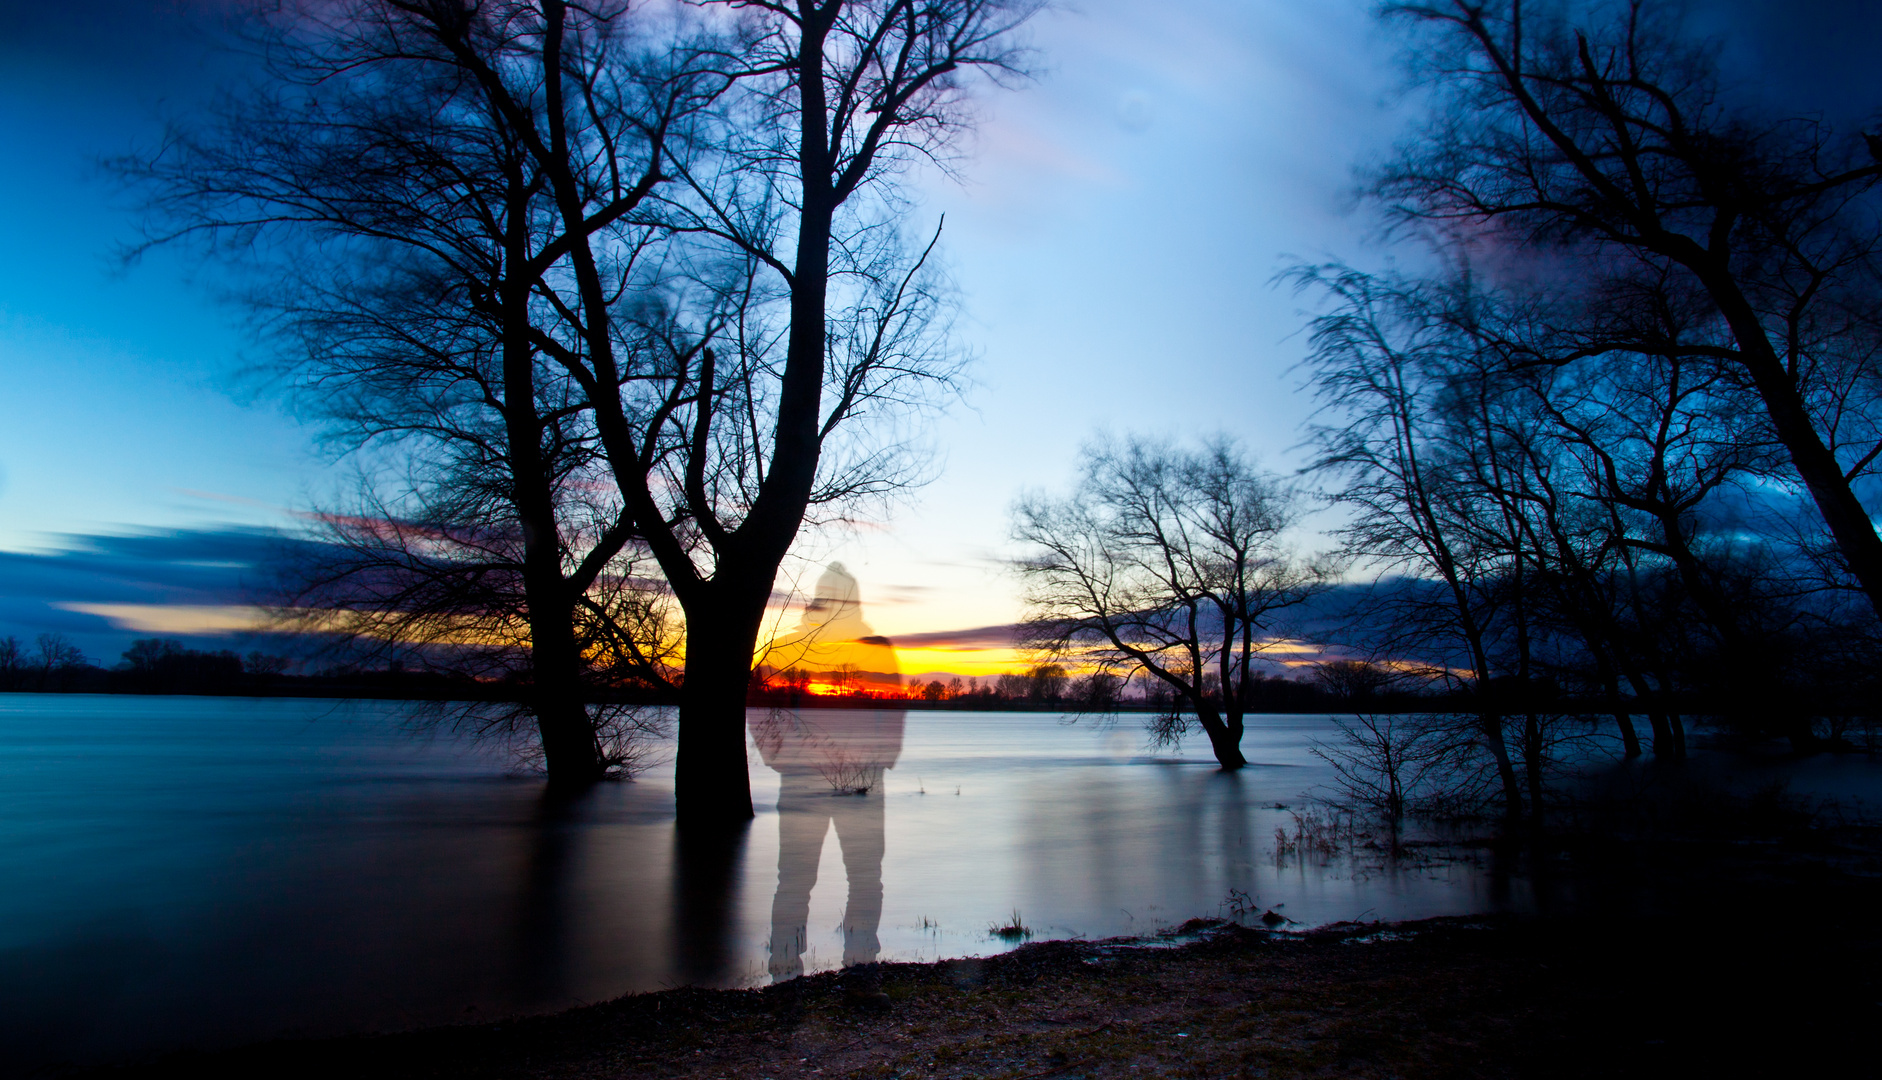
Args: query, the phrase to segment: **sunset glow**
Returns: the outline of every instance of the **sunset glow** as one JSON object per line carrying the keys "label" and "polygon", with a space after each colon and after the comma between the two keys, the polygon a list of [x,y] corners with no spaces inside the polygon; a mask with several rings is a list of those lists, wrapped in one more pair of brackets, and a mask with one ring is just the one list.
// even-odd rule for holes
{"label": "sunset glow", "polygon": [[269,618],[265,609],[246,605],[186,605],[110,603],[60,602],[51,606],[64,610],[96,616],[107,620],[118,629],[149,634],[218,635],[259,631]]}

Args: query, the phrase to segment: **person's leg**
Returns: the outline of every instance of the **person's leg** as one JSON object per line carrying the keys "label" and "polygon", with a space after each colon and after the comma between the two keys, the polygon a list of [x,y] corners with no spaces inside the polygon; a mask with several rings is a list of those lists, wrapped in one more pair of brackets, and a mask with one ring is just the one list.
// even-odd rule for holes
{"label": "person's leg", "polygon": [[885,799],[878,781],[866,795],[835,798],[833,815],[848,882],[848,899],[844,920],[844,966],[876,962],[880,951],[879,930],[883,904],[882,866],[884,851]]}
{"label": "person's leg", "polygon": [[773,906],[768,968],[774,982],[802,975],[802,955],[806,948],[809,899],[817,878],[824,838],[830,826],[828,786],[815,777],[803,777],[786,774],[781,777],[778,811],[779,834],[778,883]]}

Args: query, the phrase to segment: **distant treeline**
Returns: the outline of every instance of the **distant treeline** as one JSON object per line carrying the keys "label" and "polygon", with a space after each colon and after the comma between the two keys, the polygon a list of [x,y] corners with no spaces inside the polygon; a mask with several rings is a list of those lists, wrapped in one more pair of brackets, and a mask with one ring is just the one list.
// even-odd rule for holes
{"label": "distant treeline", "polygon": [[41,634],[29,645],[14,637],[0,638],[0,692],[322,697],[429,700],[512,700],[520,695],[516,686],[438,671],[409,669],[396,662],[381,668],[364,668],[340,664],[309,674],[290,674],[291,658],[253,650],[243,655],[229,650],[210,651],[190,649],[177,639],[137,639],[110,668],[93,663],[62,634]]}
{"label": "distant treeline", "polygon": [[[759,672],[750,703],[780,707],[881,708],[976,711],[1032,711],[1066,713],[1187,713],[1167,686],[1145,680],[1128,680],[1100,672],[1072,677],[1061,664],[1040,664],[1020,672],[979,680],[910,680],[899,694],[861,689],[813,689],[800,672]],[[1308,678],[1252,674],[1240,698],[1243,713],[1445,713],[1475,709],[1483,698],[1472,690],[1421,680],[1405,680],[1383,665],[1349,660],[1317,663]],[[1603,694],[1568,691],[1553,680],[1540,679],[1523,686],[1504,682],[1492,687],[1510,709],[1572,716],[1613,710],[1617,703]],[[1219,681],[1203,679],[1207,699],[1220,704]],[[1618,708],[1642,705],[1624,697]]]}
{"label": "distant treeline", "polygon": [[[293,659],[272,653],[196,650],[175,639],[137,639],[109,669],[92,662],[62,634],[41,634],[29,645],[14,637],[0,638],[0,692],[302,697],[440,701],[525,701],[528,685],[517,680],[481,678],[434,667],[332,665],[314,673],[290,673]],[[1166,687],[1097,673],[1074,677],[1060,664],[1043,664],[989,678],[910,679],[898,693],[812,684],[798,672],[761,669],[754,674],[750,705],[802,708],[893,708],[940,711],[1025,711],[1093,714],[1186,712]],[[1249,680],[1241,701],[1245,713],[1421,714],[1473,711],[1484,703],[1476,690],[1402,678],[1384,666],[1358,661],[1326,661],[1313,666],[1307,678],[1257,674]],[[1506,711],[1572,716],[1618,711],[1644,715],[1649,708],[1673,708],[1696,716],[1726,711],[1732,704],[1697,690],[1644,702],[1624,694],[1617,700],[1600,689],[1540,678],[1525,683],[1499,679],[1489,688]],[[640,684],[590,687],[587,697],[593,703],[671,705],[674,696]],[[1205,681],[1212,696],[1219,700],[1219,685]]]}
{"label": "distant treeline", "polygon": [[[44,633],[28,644],[14,637],[0,638],[0,692],[339,697],[427,700],[506,701],[525,699],[527,687],[517,681],[485,678],[393,662],[380,668],[338,664],[314,673],[290,673],[294,660],[273,653],[195,650],[176,639],[137,639],[110,668],[92,662],[64,635]],[[988,679],[910,680],[900,694],[861,691],[812,692],[796,672],[759,671],[749,697],[752,705],[845,708],[849,707],[981,711],[1098,712],[1154,712],[1172,709],[1171,697],[1152,688],[1128,694],[1123,682],[1098,675],[1072,677],[1059,665],[1046,664]],[[1255,679],[1248,707],[1257,712],[1410,711],[1434,708],[1433,695],[1386,690],[1355,681],[1356,689],[1326,682],[1267,677]],[[671,696],[643,685],[590,687],[590,701],[635,704],[671,704]]]}
{"label": "distant treeline", "polygon": [[[1102,673],[1071,677],[1060,664],[1040,664],[1025,671],[985,679],[910,680],[899,694],[864,689],[811,691],[807,680],[790,678],[794,673],[761,673],[751,696],[751,704],[787,707],[878,708],[888,706],[910,709],[971,711],[1107,712],[1167,712],[1175,706],[1172,695],[1155,687],[1127,687],[1124,681]],[[1342,712],[1352,706],[1323,684],[1276,676],[1254,678],[1248,697],[1251,712]],[[1369,695],[1366,707],[1431,708],[1428,700],[1419,706],[1410,694]]]}

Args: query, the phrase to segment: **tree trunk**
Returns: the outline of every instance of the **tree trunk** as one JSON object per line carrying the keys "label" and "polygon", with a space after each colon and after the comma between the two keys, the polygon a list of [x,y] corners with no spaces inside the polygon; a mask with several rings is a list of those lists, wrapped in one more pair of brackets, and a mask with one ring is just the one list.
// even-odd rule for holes
{"label": "tree trunk", "polygon": [[1538,715],[1532,712],[1525,715],[1523,746],[1526,779],[1529,790],[1531,820],[1539,826],[1544,817],[1543,741],[1541,727]]}
{"label": "tree trunk", "polygon": [[1672,728],[1664,711],[1656,707],[1649,711],[1648,717],[1653,734],[1653,748],[1656,758],[1668,759],[1674,756]]}
{"label": "tree trunk", "polygon": [[535,617],[540,605],[531,599],[533,705],[550,787],[564,790],[585,787],[603,778],[605,768],[580,686],[579,665],[567,611],[551,607],[546,618]]}
{"label": "tree trunk", "polygon": [[539,464],[534,453],[512,451],[518,468],[515,497],[525,539],[523,576],[530,635],[531,706],[535,716],[550,787],[567,790],[584,787],[602,778],[604,767],[584,698],[579,650],[576,644],[567,582],[562,575],[559,543],[552,500],[545,483],[532,483],[533,473],[522,470]]}
{"label": "tree trunk", "polygon": [[1248,763],[1239,746],[1243,728],[1238,717],[1231,722],[1225,722],[1213,703],[1199,696],[1196,700],[1197,719],[1210,740],[1213,753],[1223,771],[1233,771],[1244,767]]}
{"label": "tree trunk", "polygon": [[[550,785],[564,789],[588,785],[602,778],[604,767],[584,698],[580,656],[575,641],[565,581],[562,577],[552,520],[546,527],[526,519],[524,584],[531,638],[531,706],[535,716]],[[545,530],[552,539],[544,544],[540,538]]]}
{"label": "tree trunk", "polygon": [[[834,212],[841,199],[832,193],[823,66],[823,38],[840,7],[800,25],[796,76],[800,102],[797,162],[803,186],[790,291],[790,319],[769,467],[743,523],[730,535],[714,541],[715,577],[679,594],[688,624],[684,683],[681,688],[676,769],[676,813],[686,827],[734,826],[753,817],[746,750],[745,709],[756,640],[778,567],[797,534],[815,482],[822,446],[822,395],[826,363],[830,250]],[[674,554],[661,560],[671,579],[684,556]],[[712,506],[696,505],[690,511],[703,519],[716,513]]]}
{"label": "tree trunk", "polygon": [[1504,797],[1506,816],[1517,819],[1522,815],[1524,804],[1523,794],[1510,758],[1503,728],[1503,715],[1499,712],[1484,712],[1479,715],[1479,729],[1485,740],[1495,763]]}
{"label": "tree trunk", "polygon": [[[524,542],[523,580],[530,635],[531,698],[550,786],[565,789],[587,786],[601,778],[604,769],[583,696],[580,654],[575,642],[569,588],[562,569],[562,550],[553,490],[542,448],[543,430],[535,399],[534,351],[529,339],[529,282],[505,281],[502,288],[503,314],[502,362],[510,493]],[[526,215],[513,204],[505,242],[514,261],[526,240]],[[527,200],[515,190],[522,185],[513,178],[512,199]]]}
{"label": "tree trunk", "polygon": [[1643,755],[1643,748],[1629,711],[1617,700],[1613,714],[1623,740],[1625,759],[1634,759]]}
{"label": "tree trunk", "polygon": [[1623,665],[1623,673],[1632,687],[1636,698],[1645,708],[1652,735],[1652,749],[1657,759],[1667,759],[1677,756],[1674,752],[1670,728],[1668,724],[1665,710],[1660,703],[1658,693],[1644,673],[1629,661]]}
{"label": "tree trunk", "polygon": [[734,971],[737,954],[734,931],[740,906],[741,876],[738,871],[750,828],[699,829],[682,826],[675,828],[673,862],[674,953],[679,977],[689,985],[711,985],[722,982]]}
{"label": "tree trunk", "polygon": [[1882,614],[1882,539],[1834,455],[1818,434],[1798,386],[1773,348],[1758,315],[1727,268],[1682,259],[1692,266],[1728,323],[1738,344],[1741,363],[1764,403],[1774,431],[1815,503],[1850,571],[1878,614]]}
{"label": "tree trunk", "polygon": [[1604,690],[1623,741],[1625,758],[1632,759],[1642,756],[1642,748],[1629,711],[1621,697],[1618,677],[1612,665],[1603,653],[1597,652],[1595,656]]}
{"label": "tree trunk", "polygon": [[753,817],[746,745],[746,704],[758,627],[763,615],[762,604],[754,611],[688,611],[684,682],[681,687],[675,776],[677,817],[687,827],[737,826]]}

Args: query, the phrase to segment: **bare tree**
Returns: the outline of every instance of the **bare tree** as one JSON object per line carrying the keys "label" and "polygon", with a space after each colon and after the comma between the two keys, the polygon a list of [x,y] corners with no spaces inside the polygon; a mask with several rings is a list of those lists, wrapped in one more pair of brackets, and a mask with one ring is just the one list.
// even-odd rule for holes
{"label": "bare tree", "polygon": [[1281,537],[1296,513],[1292,494],[1273,476],[1259,472],[1230,441],[1218,437],[1196,452],[1145,439],[1093,442],[1084,450],[1083,480],[1068,497],[1027,496],[1014,508],[1014,538],[1029,549],[1018,562],[1029,613],[1021,636],[1034,652],[1106,673],[1155,678],[1173,692],[1172,711],[1157,735],[1172,742],[1180,738],[1193,714],[1223,769],[1235,770],[1247,763],[1239,747],[1258,658],[1275,642],[1276,617],[1320,589],[1324,574],[1290,554]]}
{"label": "bare tree", "polygon": [[1476,512],[1467,478],[1476,428],[1468,416],[1445,410],[1437,399],[1458,345],[1447,290],[1402,288],[1352,270],[1302,270],[1298,280],[1325,290],[1336,307],[1312,321],[1310,358],[1315,392],[1333,415],[1311,432],[1320,453],[1314,468],[1340,483],[1330,494],[1356,514],[1340,533],[1346,553],[1386,575],[1405,572],[1411,579],[1376,593],[1371,646],[1381,659],[1410,664],[1430,682],[1479,692],[1478,731],[1494,762],[1509,815],[1520,815],[1523,799],[1505,737],[1503,712],[1486,690],[1502,672],[1495,664],[1503,571],[1497,544],[1483,544],[1484,534],[1464,525]]}
{"label": "bare tree", "polygon": [[1362,714],[1336,721],[1339,737],[1328,742],[1316,741],[1310,751],[1334,769],[1333,793],[1338,802],[1366,807],[1395,823],[1411,812],[1460,804],[1459,778],[1468,776],[1469,738],[1457,739],[1455,726],[1424,714]]}
{"label": "bare tree", "polygon": [[[1574,475],[1565,481],[1577,499],[1599,509],[1600,550],[1579,554],[1558,538],[1556,561],[1574,573],[1579,596],[1574,613],[1588,622],[1589,639],[1607,643],[1600,658],[1619,670],[1648,709],[1658,756],[1683,756],[1684,730],[1650,671],[1667,669],[1663,635],[1647,632],[1638,577],[1650,566],[1670,568],[1717,642],[1737,700],[1748,711],[1773,708],[1779,696],[1759,684],[1772,668],[1748,629],[1756,614],[1723,588],[1703,548],[1705,509],[1731,487],[1777,468],[1776,453],[1756,404],[1737,385],[1728,366],[1680,347],[1706,338],[1711,318],[1655,281],[1598,297],[1607,314],[1601,334],[1613,344],[1630,338],[1639,344],[1596,352],[1571,341],[1561,351],[1581,358],[1543,365],[1529,389],[1550,425],[1549,436]],[[1616,311],[1648,324],[1616,333]],[[1791,733],[1807,744],[1807,729]]]}
{"label": "bare tree", "polygon": [[[1761,413],[1719,363],[1682,347],[1705,339],[1710,319],[1687,322],[1676,297],[1655,286],[1630,299],[1606,290],[1562,303],[1563,284],[1550,281],[1551,305],[1515,292],[1484,290],[1466,274],[1426,282],[1381,279],[1337,267],[1299,275],[1334,298],[1335,309],[1314,321],[1311,367],[1331,421],[1315,431],[1322,470],[1341,481],[1333,494],[1357,512],[1343,532],[1349,554],[1387,571],[1375,598],[1369,644],[1380,659],[1413,660],[1434,681],[1475,695],[1484,743],[1500,764],[1499,738],[1519,748],[1532,814],[1539,815],[1563,681],[1595,686],[1632,756],[1640,751],[1618,683],[1624,676],[1652,722],[1657,756],[1684,757],[1684,733],[1673,699],[1678,693],[1744,733],[1782,732],[1801,750],[1812,747],[1817,694],[1808,686],[1804,625],[1837,625],[1843,642],[1862,640],[1861,623],[1809,598],[1804,564],[1730,509],[1768,469],[1773,450]],[[1517,812],[1515,762],[1503,774],[1509,810]]]}
{"label": "bare tree", "polygon": [[[327,557],[299,568],[285,605],[302,627],[386,647],[424,646],[430,659],[518,682],[553,783],[587,784],[608,766],[586,698],[619,675],[616,659],[636,658],[638,679],[666,679],[632,589],[634,528],[599,465],[592,389],[561,364],[553,331],[571,312],[564,290],[571,260],[595,232],[638,250],[655,234],[637,214],[660,182],[665,145],[726,81],[690,65],[699,50],[670,25],[632,17],[622,1],[574,10],[513,0],[355,0],[293,6],[255,27],[267,75],[199,123],[175,131],[155,153],[122,163],[149,198],[152,244],[193,239],[236,274],[232,291],[251,309],[300,405],[326,424],[334,443],[363,462],[359,504],[328,516]],[[570,176],[587,185],[579,214],[566,214]]]}
{"label": "bare tree", "polygon": [[[1012,69],[1011,34],[1033,5],[985,0],[722,4],[725,12],[505,0],[468,6],[446,0],[361,0],[291,13],[270,42],[286,91],[232,111],[235,121],[142,167],[175,234],[210,229],[237,251],[258,232],[285,232],[303,241],[293,268],[313,267],[314,284],[279,312],[313,356],[305,382],[332,395],[361,443],[390,438],[428,444],[427,470],[402,494],[422,507],[464,507],[468,513],[408,515],[428,544],[412,559],[405,541],[383,549],[431,589],[439,565],[428,538],[443,535],[476,587],[514,565],[525,594],[534,704],[552,774],[590,778],[599,766],[577,692],[586,659],[576,613],[602,614],[585,601],[627,549],[642,544],[686,618],[677,789],[684,819],[749,819],[742,716],[755,640],[779,565],[814,505],[838,515],[910,477],[893,428],[898,408],[928,402],[954,370],[927,245],[900,243],[894,171],[943,151],[966,118],[965,75]],[[335,260],[365,269],[364,280],[330,280]],[[511,526],[496,528],[487,506],[493,489]]]}
{"label": "bare tree", "polygon": [[1342,704],[1364,706],[1392,687],[1397,678],[1389,666],[1362,660],[1340,659],[1317,662],[1311,669],[1315,681]]}
{"label": "bare tree", "polygon": [[[661,192],[663,219],[678,237],[662,302],[625,310],[613,300],[624,249],[576,246],[569,326],[580,331],[559,354],[597,404],[596,429],[624,503],[686,617],[676,785],[682,819],[743,821],[751,816],[745,746],[745,705],[756,642],[781,562],[805,524],[853,512],[858,502],[891,492],[913,478],[893,425],[946,388],[958,364],[945,335],[943,298],[929,260],[934,243],[904,244],[897,226],[905,214],[891,182],[897,171],[943,154],[967,119],[967,77],[978,70],[997,77],[1016,69],[1015,31],[1035,9],[1032,0],[754,0],[723,5],[737,12],[736,36],[718,60],[728,85],[696,140],[669,144],[667,170],[685,183]],[[557,197],[571,223],[586,213],[579,183],[562,183]]]}
{"label": "bare tree", "polygon": [[37,672],[40,689],[50,688],[55,675],[85,665],[88,661],[81,649],[64,633],[49,632],[38,634],[34,643],[33,666]]}
{"label": "bare tree", "polygon": [[1579,7],[1558,19],[1527,14],[1520,2],[1449,2],[1388,4],[1386,11],[1430,32],[1418,49],[1438,98],[1433,117],[1378,178],[1377,195],[1402,221],[1433,222],[1467,234],[1491,233],[1571,260],[1581,274],[1598,277],[1664,273],[1704,298],[1729,332],[1723,339],[1677,343],[1680,355],[1713,359],[1730,367],[1754,393],[1857,586],[1882,613],[1882,540],[1853,487],[1878,459],[1872,349],[1843,347],[1874,311],[1882,230],[1876,202],[1882,173],[1876,136],[1836,138],[1821,119],[1762,120],[1726,101],[1709,46],[1683,38],[1674,10],[1645,0]]}

